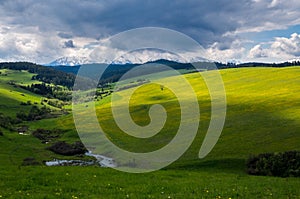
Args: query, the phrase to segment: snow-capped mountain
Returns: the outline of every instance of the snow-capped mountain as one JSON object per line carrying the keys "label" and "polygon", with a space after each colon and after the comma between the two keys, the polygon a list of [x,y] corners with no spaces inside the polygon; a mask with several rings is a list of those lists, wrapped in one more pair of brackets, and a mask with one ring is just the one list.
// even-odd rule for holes
{"label": "snow-capped mountain", "polygon": [[155,61],[161,59],[170,60],[179,62],[182,61],[178,55],[168,52],[155,49],[156,50],[150,50],[146,49],[148,50],[141,50],[135,51],[128,53],[122,55],[114,60],[113,59],[113,63],[118,64],[142,64],[148,62]]}
{"label": "snow-capped mountain", "polygon": [[92,63],[92,62],[89,58],[85,57],[77,57],[74,56],[70,57],[62,57],[48,64],[45,65],[50,66],[79,66],[79,65]]}
{"label": "snow-capped mountain", "polygon": [[174,53],[156,49],[144,49],[142,50],[134,51],[123,55],[115,59],[112,63],[117,64],[141,64],[149,62],[151,62],[159,60],[165,60],[177,62],[182,63],[192,62],[203,61],[207,61],[207,60],[200,57],[195,57],[186,59],[186,58],[181,56]]}
{"label": "snow-capped mountain", "polygon": [[141,49],[143,50],[138,50],[123,54],[117,55],[116,56],[113,60],[109,60],[102,57],[92,57],[94,58],[86,57],[63,57],[56,60],[48,64],[45,65],[48,66],[77,66],[85,64],[97,63],[110,64],[143,64],[149,62],[153,62],[159,60],[165,60],[172,61],[180,63],[190,63],[195,62],[208,61],[208,60],[201,57],[192,57],[190,56],[188,57],[165,51],[157,49]]}

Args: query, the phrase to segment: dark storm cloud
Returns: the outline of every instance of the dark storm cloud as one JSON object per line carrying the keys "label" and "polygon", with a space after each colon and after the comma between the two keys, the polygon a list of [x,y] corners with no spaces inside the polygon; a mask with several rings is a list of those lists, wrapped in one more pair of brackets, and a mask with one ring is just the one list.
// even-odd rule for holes
{"label": "dark storm cloud", "polygon": [[64,47],[67,48],[74,48],[75,46],[73,42],[73,40],[69,40],[64,42]]}
{"label": "dark storm cloud", "polygon": [[[41,0],[2,0],[0,3],[0,36],[5,34],[9,30],[21,33],[33,33],[37,32],[41,35],[54,34],[62,39],[69,40],[65,43],[65,47],[74,47],[73,41],[78,37],[101,39],[128,29],[151,26],[169,28],[184,33],[196,40],[206,48],[213,48],[223,51],[229,49],[235,49],[239,47],[234,45],[239,38],[241,32],[259,32],[267,30],[283,29],[293,25],[300,24],[300,0],[283,1],[279,0],[242,0],[238,1],[228,0],[155,0],[51,0],[47,1]],[[0,41],[0,53],[5,50],[5,45]],[[56,43],[51,40],[48,45],[55,45]],[[14,39],[5,42],[14,42]],[[60,40],[57,46],[62,44]],[[49,46],[50,50],[54,46]]]}
{"label": "dark storm cloud", "polygon": [[[7,22],[15,24],[31,25],[36,26],[45,31],[49,30],[66,31],[78,36],[101,37],[113,34],[133,28],[149,26],[156,26],[170,28],[187,34],[205,45],[210,44],[214,41],[227,40],[231,41],[233,39],[222,36],[224,33],[242,28],[247,28],[263,26],[267,22],[275,22],[279,23],[287,20],[292,21],[289,17],[282,15],[285,10],[285,5],[278,6],[275,0],[271,1],[247,0],[234,1],[224,0],[192,0],[182,1],[160,0],[162,1],[148,0],[143,1],[137,0],[115,0],[105,1],[88,0],[84,1],[80,0],[56,0],[48,1],[26,0],[9,0],[0,2],[2,17],[7,16]],[[297,1],[292,1],[288,4],[297,4],[297,6],[288,8],[290,10],[296,10],[298,5]],[[271,17],[274,15],[278,17]]]}
{"label": "dark storm cloud", "polygon": [[[66,32],[71,32],[74,36],[99,37],[103,37],[133,28],[149,26],[156,26],[174,29],[189,35],[204,45],[210,44],[214,41],[227,40],[231,41],[231,38],[221,36],[228,31],[234,31],[242,25],[241,22],[245,17],[243,13],[248,11],[252,4],[250,0],[233,1],[223,0],[215,0],[207,1],[203,0],[173,1],[169,0],[155,1],[126,0],[122,1],[98,1],[92,0],[82,1],[76,0],[72,1],[62,0],[45,1],[23,0],[21,1],[12,0],[8,1],[2,1],[0,5],[1,15],[5,18],[7,23],[38,26],[40,30],[45,31],[54,30]],[[60,36],[64,36],[61,32]]]}
{"label": "dark storm cloud", "polygon": [[72,35],[67,33],[63,33],[61,32],[57,34],[60,38],[68,39],[72,38]]}

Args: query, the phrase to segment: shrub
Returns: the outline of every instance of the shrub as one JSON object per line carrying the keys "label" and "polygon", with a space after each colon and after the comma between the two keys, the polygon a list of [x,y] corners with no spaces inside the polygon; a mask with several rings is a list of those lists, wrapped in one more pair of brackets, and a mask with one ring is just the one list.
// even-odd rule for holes
{"label": "shrub", "polygon": [[39,163],[35,158],[31,157],[28,157],[24,159],[23,160],[22,166],[27,166],[36,165],[40,165],[40,161]]}
{"label": "shrub", "polygon": [[248,159],[247,164],[247,173],[253,175],[264,175],[268,176],[289,177],[300,177],[300,151],[286,151],[288,152],[278,153],[268,153],[260,154],[256,156],[252,156]]}
{"label": "shrub", "polygon": [[23,120],[26,121],[27,120],[27,116],[25,112],[23,111],[19,111],[21,112],[16,113],[16,118],[17,118],[23,121]]}
{"label": "shrub", "polygon": [[69,144],[63,141],[60,141],[53,144],[53,145],[48,148],[50,150],[57,154],[69,156],[83,154],[86,152],[87,152],[87,150],[81,142],[76,142],[73,144]]}
{"label": "shrub", "polygon": [[0,130],[0,136],[4,136],[3,132]]}
{"label": "shrub", "polygon": [[48,130],[46,129],[41,129],[39,128],[32,132],[32,135],[37,138],[41,140],[43,143],[48,142],[57,138],[62,134],[63,134],[63,131],[59,129]]}
{"label": "shrub", "polygon": [[28,114],[27,114],[23,111],[21,111],[16,114],[16,118],[23,121],[31,121],[38,120],[46,118],[50,118],[52,117],[51,112],[51,110],[45,106],[44,106],[40,109],[36,106],[32,106]]}
{"label": "shrub", "polygon": [[0,127],[10,130],[14,130],[13,125],[18,123],[21,122],[17,119],[12,118],[8,116],[6,116],[1,113],[0,114]]}

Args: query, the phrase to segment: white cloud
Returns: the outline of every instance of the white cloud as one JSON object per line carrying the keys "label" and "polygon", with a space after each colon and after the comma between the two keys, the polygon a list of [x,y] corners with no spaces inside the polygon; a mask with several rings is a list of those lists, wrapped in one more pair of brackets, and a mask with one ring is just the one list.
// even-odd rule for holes
{"label": "white cloud", "polygon": [[213,45],[206,49],[206,54],[208,59],[216,61],[227,62],[240,60],[242,59],[244,55],[246,50],[244,46],[243,48],[244,42],[238,40],[234,40],[236,41],[233,41],[229,48],[224,49],[220,49],[219,46],[220,44],[216,42]]}
{"label": "white cloud", "polygon": [[261,48],[263,47],[259,44],[255,46],[251,49],[250,48],[249,54],[249,58],[261,58],[268,57],[268,53],[265,49]]}
{"label": "white cloud", "polygon": [[[7,26],[4,31],[0,31],[0,54],[2,59],[9,61],[34,61],[32,62],[38,61],[37,58],[39,57],[42,59],[48,56],[51,56],[55,52],[59,53],[58,49],[55,48],[54,42],[50,42],[46,40],[54,40],[49,33],[47,35],[39,32],[36,27],[25,27],[27,28],[16,26]],[[40,52],[45,52],[47,49],[47,55]]]}
{"label": "white cloud", "polygon": [[271,49],[277,53],[278,54],[286,54],[287,56],[291,56],[296,57],[300,56],[300,34],[294,33],[293,33],[290,38],[279,37],[275,38],[275,42],[271,44]]}
{"label": "white cloud", "polygon": [[280,4],[280,0],[271,0],[273,1],[269,4],[268,8],[272,8],[278,6]]}
{"label": "white cloud", "polygon": [[237,20],[239,20],[239,26],[237,26],[236,30],[233,30],[232,33],[237,34],[241,33],[256,32],[268,31],[275,30],[286,29],[290,26],[292,26],[300,24],[300,1],[298,0],[282,1],[284,0],[252,0],[252,3],[244,4],[248,7],[241,11],[242,13],[237,12],[234,14],[239,14]]}
{"label": "white cloud", "polygon": [[92,38],[76,37],[72,39],[77,46],[73,48],[65,48],[65,42],[69,40],[58,36],[57,32],[54,31],[50,32],[42,32],[36,27],[22,27],[15,25],[17,26],[2,26],[0,30],[0,61],[27,61],[39,63],[48,63],[60,57],[67,56],[80,56],[78,57],[87,56],[91,51],[91,49],[87,48],[86,45],[97,40]]}
{"label": "white cloud", "polygon": [[267,59],[271,61],[272,60],[284,61],[300,57],[300,34],[294,33],[288,38],[282,37],[276,37],[274,41],[269,43],[268,45],[263,45],[259,44],[253,47],[249,52],[248,58],[253,59]]}

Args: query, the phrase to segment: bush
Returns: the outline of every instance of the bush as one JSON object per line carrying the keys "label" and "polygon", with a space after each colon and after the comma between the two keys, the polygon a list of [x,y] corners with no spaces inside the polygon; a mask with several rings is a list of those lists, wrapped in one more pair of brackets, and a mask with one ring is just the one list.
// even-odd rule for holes
{"label": "bush", "polygon": [[27,120],[27,116],[25,112],[23,111],[19,111],[21,112],[16,113],[16,118],[17,118],[23,121],[23,120],[26,121]]}
{"label": "bush", "polygon": [[23,160],[22,166],[27,166],[36,165],[40,165],[40,161],[39,163],[35,158],[31,157],[28,157],[24,159]]}
{"label": "bush", "polygon": [[0,127],[13,131],[11,130],[15,130],[14,129],[13,125],[21,122],[17,119],[12,118],[8,116],[6,116],[1,113],[0,114]]}
{"label": "bush", "polygon": [[3,132],[0,130],[0,136],[4,136]]}
{"label": "bush", "polygon": [[42,141],[43,143],[48,142],[55,139],[61,137],[59,136],[63,134],[63,131],[59,129],[55,129],[51,130],[41,129],[40,128],[33,131],[32,135]]}
{"label": "bush", "polygon": [[300,177],[300,151],[287,151],[289,152],[277,153],[270,153],[258,154],[260,155],[250,157],[247,162],[247,173],[253,175],[277,176],[280,177]]}
{"label": "bush", "polygon": [[69,156],[83,154],[86,152],[87,152],[87,150],[81,142],[76,142],[73,144],[69,144],[63,141],[60,141],[53,144],[53,145],[48,148],[50,150],[57,154]]}
{"label": "bush", "polygon": [[51,118],[52,117],[51,112],[51,110],[45,106],[44,106],[40,109],[36,106],[32,106],[28,114],[27,114],[23,111],[21,111],[16,114],[16,118],[23,121],[31,121],[43,119],[47,118]]}

